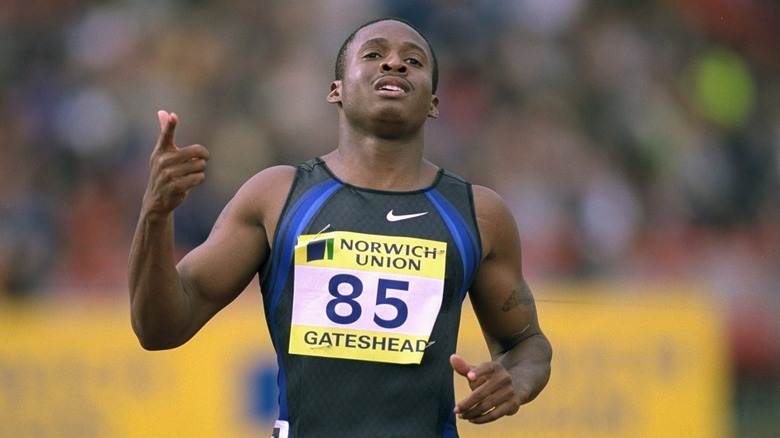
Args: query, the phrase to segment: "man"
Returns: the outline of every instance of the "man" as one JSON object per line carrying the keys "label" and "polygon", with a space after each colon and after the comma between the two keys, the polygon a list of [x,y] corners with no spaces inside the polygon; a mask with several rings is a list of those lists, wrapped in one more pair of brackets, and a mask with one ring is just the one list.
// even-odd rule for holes
{"label": "man", "polygon": [[[159,111],[161,134],[151,157],[151,173],[131,251],[129,275],[133,327],[144,349],[169,349],[184,344],[214,315],[242,292],[259,272],[267,321],[279,362],[280,412],[273,436],[416,436],[457,436],[455,417],[483,424],[514,413],[543,389],[550,376],[551,346],[538,325],[533,297],[522,275],[520,242],[515,221],[503,200],[490,189],[471,185],[423,159],[424,122],[438,114],[435,90],[439,68],[427,40],[407,22],[385,18],[360,27],[342,45],[328,99],[339,111],[339,144],[333,152],[295,167],[281,166],[265,169],[246,182],[224,209],[207,240],[175,265],[173,210],[183,202],[189,190],[203,182],[208,151],[201,145],[178,148],[173,141],[178,116]],[[455,353],[461,304],[468,292],[493,359],[473,367]],[[455,404],[451,370],[467,379],[473,392]]]}

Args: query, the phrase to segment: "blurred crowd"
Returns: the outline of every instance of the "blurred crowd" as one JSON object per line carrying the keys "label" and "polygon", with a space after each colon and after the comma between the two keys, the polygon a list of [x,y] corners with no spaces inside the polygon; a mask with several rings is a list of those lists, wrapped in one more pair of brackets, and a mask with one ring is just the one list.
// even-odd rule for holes
{"label": "blurred crowd", "polygon": [[202,143],[212,152],[206,184],[196,189],[176,215],[178,248],[183,252],[205,239],[217,214],[244,180],[267,165],[295,163],[335,147],[337,111],[325,102],[337,50],[348,33],[367,20],[386,15],[405,17],[424,31],[440,60],[440,119],[428,121],[428,158],[476,183],[491,186],[511,203],[522,235],[525,271],[531,283],[565,280],[648,281],[662,286],[680,281],[699,282],[728,309],[741,368],[761,372],[780,368],[780,9],[773,0],[429,0],[221,0],[5,0],[0,3],[0,297],[35,299],[125,296],[127,255],[148,173],[148,158],[159,131],[157,109],[179,113],[178,144]]}

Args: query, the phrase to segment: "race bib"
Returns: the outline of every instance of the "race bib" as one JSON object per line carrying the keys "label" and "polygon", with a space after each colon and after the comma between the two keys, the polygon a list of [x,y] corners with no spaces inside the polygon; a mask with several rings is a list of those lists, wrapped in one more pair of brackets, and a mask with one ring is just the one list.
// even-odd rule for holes
{"label": "race bib", "polygon": [[415,238],[375,235],[339,231],[322,234],[300,236],[295,251],[294,293],[289,351],[291,354],[403,364],[420,364],[442,302],[444,285],[447,243]]}

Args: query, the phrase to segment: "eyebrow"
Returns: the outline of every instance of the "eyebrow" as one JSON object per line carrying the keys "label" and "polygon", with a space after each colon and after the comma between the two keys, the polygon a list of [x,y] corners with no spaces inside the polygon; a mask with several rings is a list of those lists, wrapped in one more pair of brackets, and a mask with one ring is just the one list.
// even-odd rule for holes
{"label": "eyebrow", "polygon": [[[430,58],[427,52],[424,48],[417,44],[413,42],[406,42],[401,45],[405,48],[419,51],[427,57],[425,58]],[[372,44],[386,45],[389,41],[385,38],[379,37],[375,38],[365,41],[361,46],[361,48]]]}

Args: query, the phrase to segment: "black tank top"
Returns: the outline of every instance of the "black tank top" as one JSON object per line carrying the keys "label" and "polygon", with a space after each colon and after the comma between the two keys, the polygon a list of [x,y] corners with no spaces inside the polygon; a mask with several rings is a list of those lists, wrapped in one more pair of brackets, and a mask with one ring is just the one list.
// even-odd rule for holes
{"label": "black tank top", "polygon": [[273,248],[261,282],[268,328],[277,353],[280,414],[274,437],[456,437],[453,376],[448,357],[455,352],[462,303],[482,257],[470,183],[442,169],[430,187],[411,192],[388,192],[355,187],[337,179],[321,159],[315,158],[299,165],[275,234]]}

